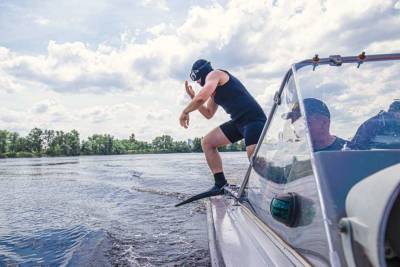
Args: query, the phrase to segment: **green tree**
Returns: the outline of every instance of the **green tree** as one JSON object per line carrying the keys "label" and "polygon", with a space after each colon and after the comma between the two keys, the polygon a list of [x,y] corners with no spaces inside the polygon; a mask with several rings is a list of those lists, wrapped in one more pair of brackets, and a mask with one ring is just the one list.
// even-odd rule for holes
{"label": "green tree", "polygon": [[19,136],[19,134],[15,132],[10,132],[8,137],[9,141],[9,149],[8,147],[9,152],[13,152],[13,153],[17,152],[17,143]]}
{"label": "green tree", "polygon": [[54,130],[49,130],[45,129],[43,135],[43,149],[44,149],[46,154],[49,155],[54,155],[54,145],[55,134]]}
{"label": "green tree", "polygon": [[28,139],[30,143],[32,151],[40,154],[42,150],[42,144],[43,140],[42,136],[43,132],[42,130],[38,128],[33,128],[28,135]]}
{"label": "green tree", "polygon": [[108,155],[113,154],[113,151],[114,137],[108,134],[102,134],[104,135],[98,134],[94,134],[93,136],[89,137],[87,142],[85,142],[85,148],[84,146],[85,154],[88,150],[90,146],[91,153],[94,154]]}
{"label": "green tree", "polygon": [[[82,154],[87,155],[104,155],[134,153],[164,153],[175,152],[179,153],[194,152],[202,152],[201,143],[201,138],[196,137],[192,142],[180,141],[174,141],[172,137],[168,135],[159,136],[153,139],[151,143],[137,140],[133,133],[126,139],[119,140],[108,134],[94,134],[81,142],[79,132],[75,130],[68,132],[49,130],[42,130],[38,128],[33,128],[26,137],[22,137],[17,133],[4,130],[0,130],[0,152],[1,156],[12,157],[25,157],[45,154],[51,156],[77,156]],[[221,147],[219,151],[237,151],[246,149],[243,140],[242,142],[229,145],[225,147]]]}
{"label": "green tree", "polygon": [[241,144],[238,142],[234,143],[233,143],[229,145],[226,147],[227,151],[241,151]]}
{"label": "green tree", "polygon": [[181,153],[190,152],[191,150],[187,142],[183,141],[176,141],[173,143],[173,147],[172,152],[176,152]]}
{"label": "green tree", "polygon": [[31,145],[28,139],[23,137],[18,137],[16,147],[17,152],[32,152],[31,147]]}
{"label": "green tree", "polygon": [[43,135],[44,145],[44,146],[46,150],[46,154],[52,156],[58,156],[65,155],[64,151],[66,150],[65,145],[65,135],[63,131],[45,130]]}
{"label": "green tree", "polygon": [[164,135],[157,137],[154,139],[153,138],[152,144],[156,151],[166,152],[170,151],[173,147],[173,140],[171,136],[167,135]]}
{"label": "green tree", "polygon": [[7,151],[7,143],[8,135],[8,131],[4,130],[0,130],[0,154],[6,153]]}
{"label": "green tree", "polygon": [[126,153],[128,149],[125,146],[123,140],[114,140],[113,143],[112,153],[115,154],[124,154]]}
{"label": "green tree", "polygon": [[76,130],[72,130],[72,131],[65,134],[65,143],[63,151],[64,149],[64,154],[68,156],[75,156],[80,155],[80,141],[79,134]]}
{"label": "green tree", "polygon": [[132,142],[136,142],[135,135],[133,132],[129,137],[129,141]]}
{"label": "green tree", "polygon": [[202,139],[197,137],[195,138],[194,138],[192,146],[192,151],[195,152],[203,152],[202,149],[201,143]]}
{"label": "green tree", "polygon": [[150,144],[144,141],[137,141],[135,145],[135,150],[139,153],[144,153],[151,152],[152,150],[152,148]]}
{"label": "green tree", "polygon": [[92,145],[93,144],[89,141],[83,140],[82,143],[80,151],[81,151],[81,154],[88,155],[89,155],[93,154]]}
{"label": "green tree", "polygon": [[246,148],[245,141],[243,138],[239,143],[240,151],[246,151]]}

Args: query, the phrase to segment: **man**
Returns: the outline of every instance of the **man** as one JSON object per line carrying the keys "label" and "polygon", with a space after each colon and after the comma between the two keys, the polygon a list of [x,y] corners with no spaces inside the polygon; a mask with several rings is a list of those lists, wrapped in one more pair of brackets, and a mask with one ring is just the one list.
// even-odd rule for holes
{"label": "man", "polygon": [[218,152],[218,147],[239,141],[244,138],[248,157],[253,153],[266,121],[266,117],[261,107],[251,95],[239,80],[227,71],[223,70],[214,70],[209,62],[203,59],[199,59],[193,64],[190,75],[191,79],[203,87],[196,96],[191,86],[185,81],[186,92],[192,99],[180,116],[180,125],[187,129],[189,125],[189,113],[198,110],[206,119],[211,119],[217,111],[219,105],[230,115],[231,120],[214,129],[205,136],[202,141],[202,148],[206,158],[208,165],[214,176],[215,184],[210,191],[215,195],[223,193],[223,187],[227,182],[223,170],[221,158]]}
{"label": "man", "polygon": [[330,131],[330,113],[328,108],[325,103],[320,100],[313,98],[307,98],[303,101],[306,114],[307,121],[308,127],[310,134],[314,152],[323,151],[328,151],[341,150],[347,146],[348,141],[331,134]]}
{"label": "man", "polygon": [[395,100],[390,106],[387,112],[385,111],[380,111],[378,114],[364,122],[358,129],[356,133],[351,142],[351,147],[355,149],[369,149],[373,148],[382,149],[400,149],[400,100]]}

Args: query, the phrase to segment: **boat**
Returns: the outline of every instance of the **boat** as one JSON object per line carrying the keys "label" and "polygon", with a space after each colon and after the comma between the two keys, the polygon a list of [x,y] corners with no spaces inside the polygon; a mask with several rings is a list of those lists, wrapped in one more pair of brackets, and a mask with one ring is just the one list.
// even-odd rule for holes
{"label": "boat", "polygon": [[[370,55],[363,53],[353,56],[334,55],[324,58],[318,56],[293,64],[286,73],[273,99],[273,105],[268,115],[268,119],[244,177],[239,184],[226,187],[224,195],[211,197],[207,205],[208,236],[212,266],[400,266],[400,116],[389,116],[399,102],[400,88],[400,54],[388,54]],[[311,124],[317,119],[318,124]],[[390,129],[383,131],[389,125]]]}

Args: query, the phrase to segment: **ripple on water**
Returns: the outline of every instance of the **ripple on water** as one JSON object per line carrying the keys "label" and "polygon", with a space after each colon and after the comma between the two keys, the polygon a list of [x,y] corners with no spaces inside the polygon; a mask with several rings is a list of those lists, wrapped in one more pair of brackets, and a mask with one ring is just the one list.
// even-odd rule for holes
{"label": "ripple on water", "polygon": [[[170,154],[168,155],[138,155],[68,158],[19,159],[2,161],[0,168],[0,265],[55,266],[63,265],[70,266],[209,266],[210,262],[204,201],[201,201],[175,208],[176,203],[196,192],[200,192],[209,186],[211,178],[202,154]],[[235,169],[235,176],[238,169],[246,170],[248,164],[245,154],[229,154],[229,162]]]}
{"label": "ripple on water", "polygon": [[[84,256],[77,256],[77,250],[81,255],[85,251],[90,251],[96,248],[92,245],[96,242],[99,242],[105,238],[101,231],[92,232],[87,228],[83,226],[76,226],[68,229],[49,229],[29,234],[8,236],[0,238],[0,251],[4,254],[0,256],[0,262],[9,265],[21,264],[32,265],[42,264],[46,265],[50,263],[53,265],[62,265],[67,263],[73,259],[78,262],[85,262]],[[90,255],[86,252],[86,256]]]}

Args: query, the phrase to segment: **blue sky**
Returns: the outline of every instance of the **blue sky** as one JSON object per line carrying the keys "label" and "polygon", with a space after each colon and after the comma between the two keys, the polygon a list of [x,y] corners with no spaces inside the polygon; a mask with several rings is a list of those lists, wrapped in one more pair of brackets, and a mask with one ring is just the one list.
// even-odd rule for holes
{"label": "blue sky", "polygon": [[215,67],[227,69],[240,78],[268,113],[272,98],[285,71],[293,62],[319,54],[324,57],[332,54],[353,55],[365,50],[369,53],[400,52],[400,1],[357,0],[353,1],[272,1],[250,0],[216,1],[141,0],[91,1],[12,1],[2,0],[0,4],[0,129],[7,129],[25,134],[33,127],[67,130],[76,129],[85,137],[94,133],[110,133],[119,138],[127,138],[133,131],[140,140],[150,140],[158,135],[169,134],[180,140],[201,136],[229,118],[221,109],[213,120],[207,120],[196,114],[192,115],[190,128],[186,130],[179,127],[178,118],[181,111],[189,100],[184,94],[183,84],[188,75],[192,62],[199,57],[208,58]]}

